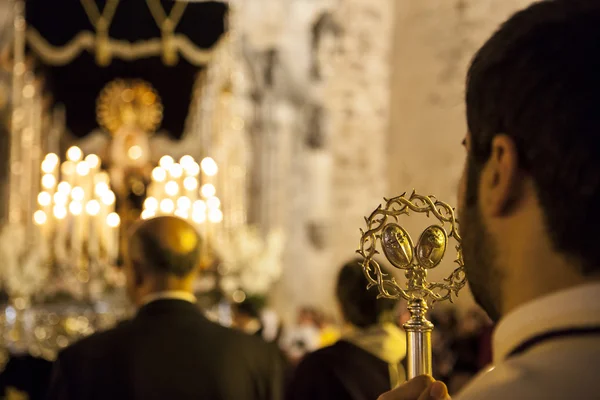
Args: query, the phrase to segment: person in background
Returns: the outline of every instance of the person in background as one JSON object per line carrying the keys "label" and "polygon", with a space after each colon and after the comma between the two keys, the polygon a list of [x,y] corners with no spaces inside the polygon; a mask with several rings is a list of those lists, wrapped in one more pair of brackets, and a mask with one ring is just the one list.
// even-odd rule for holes
{"label": "person in background", "polygon": [[242,331],[250,335],[255,335],[262,338],[264,327],[260,317],[260,312],[257,306],[250,300],[247,297],[242,303],[234,303],[232,307],[233,327]]}
{"label": "person in background", "polygon": [[374,400],[378,395],[405,380],[405,371],[402,362],[406,355],[406,337],[404,332],[393,323],[396,301],[377,298],[378,294],[376,287],[367,291],[368,282],[362,270],[359,260],[353,260],[342,267],[338,277],[336,293],[342,315],[347,326],[341,339],[336,343],[307,355],[298,366],[288,388],[286,398],[290,400],[332,400]]}
{"label": "person in background", "polygon": [[486,325],[486,318],[482,311],[478,309],[469,309],[458,321],[456,333],[450,348],[455,357],[455,361],[450,376],[447,377],[448,386],[450,394],[456,394],[480,371],[479,356],[481,341],[483,330]]}
{"label": "person in background", "polygon": [[457,339],[458,319],[455,307],[445,307],[441,306],[433,309],[430,314],[430,319],[435,328],[432,333],[432,369],[433,375],[444,381],[449,381],[453,373],[457,359],[457,355],[454,351],[456,339]]}
{"label": "person in background", "polygon": [[285,329],[281,342],[281,346],[290,361],[291,365],[297,365],[304,356],[308,353],[317,350],[320,346],[321,337],[319,316],[317,311],[310,307],[304,307],[299,310],[296,325]]}
{"label": "person in background", "polygon": [[200,265],[200,238],[194,227],[182,219],[165,216],[140,222],[135,226],[128,242],[125,267],[129,297],[140,308],[135,317],[111,330],[90,336],[60,352],[54,367],[54,375],[48,398],[52,400],[125,399],[129,400],[200,399],[223,400],[280,400],[283,381],[283,373],[280,358],[274,350],[259,338],[220,326],[206,319],[196,305],[192,290]]}
{"label": "person in background", "polygon": [[[534,4],[512,16],[479,50],[469,69],[466,91],[466,104],[468,132],[464,142],[467,161],[459,189],[458,211],[466,275],[475,299],[497,324],[493,340],[494,367],[476,377],[454,398],[462,400],[547,399],[600,399],[597,383],[600,367],[600,262],[598,258],[600,215],[597,210],[600,199],[600,113],[597,108],[600,89],[600,6],[599,0],[546,0]],[[448,397],[446,387],[430,377],[422,376],[383,396],[381,400],[442,399]]]}
{"label": "person in background", "polygon": [[340,339],[341,333],[339,327],[336,325],[335,320],[332,316],[325,314],[323,316],[320,332],[320,348],[329,346],[334,344]]}

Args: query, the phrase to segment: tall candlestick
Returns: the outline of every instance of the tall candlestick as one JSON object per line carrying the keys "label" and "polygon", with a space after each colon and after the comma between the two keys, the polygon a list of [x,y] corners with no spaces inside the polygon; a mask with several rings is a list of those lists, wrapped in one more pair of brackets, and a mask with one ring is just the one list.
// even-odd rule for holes
{"label": "tall candlestick", "polygon": [[119,244],[119,232],[120,220],[119,215],[113,212],[107,216],[106,223],[109,228],[109,235],[107,239],[107,251],[109,262],[115,266],[118,258]]}

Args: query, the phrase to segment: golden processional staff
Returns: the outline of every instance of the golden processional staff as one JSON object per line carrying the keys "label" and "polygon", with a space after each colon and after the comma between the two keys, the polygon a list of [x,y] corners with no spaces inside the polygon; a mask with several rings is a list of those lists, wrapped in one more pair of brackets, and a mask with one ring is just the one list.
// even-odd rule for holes
{"label": "golden processional staff", "polygon": [[[407,198],[404,194],[386,201],[385,207],[379,206],[366,220],[367,228],[362,233],[358,252],[364,259],[362,265],[370,287],[377,286],[380,298],[397,299],[403,298],[407,301],[410,318],[403,326],[407,333],[408,347],[407,361],[409,379],[422,374],[432,375],[431,333],[434,325],[426,319],[426,312],[434,303],[452,299],[466,283],[461,248],[461,240],[458,230],[458,225],[453,208],[431,196],[418,195],[414,192]],[[456,269],[440,283],[427,282],[427,272],[440,264],[446,252],[449,239],[456,241]],[[399,218],[412,212],[435,217],[438,221],[425,229],[415,245],[407,230],[399,224]],[[383,253],[391,264],[404,272],[406,283],[402,286],[384,272],[374,257],[381,253],[378,248],[382,249]]]}

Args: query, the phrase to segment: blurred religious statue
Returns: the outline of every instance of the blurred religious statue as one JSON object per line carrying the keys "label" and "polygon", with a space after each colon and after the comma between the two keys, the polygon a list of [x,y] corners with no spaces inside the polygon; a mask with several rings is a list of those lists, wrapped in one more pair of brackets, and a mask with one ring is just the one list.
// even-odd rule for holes
{"label": "blurred religious statue", "polygon": [[131,80],[117,79],[107,84],[97,98],[97,121],[102,129],[93,132],[79,143],[84,152],[100,154],[104,165],[110,175],[110,181],[118,200],[118,211],[127,226],[127,221],[138,219],[143,200],[146,196],[146,188],[150,180],[153,164],[151,145],[151,139],[162,122],[163,108],[160,97],[150,84],[139,79]]}

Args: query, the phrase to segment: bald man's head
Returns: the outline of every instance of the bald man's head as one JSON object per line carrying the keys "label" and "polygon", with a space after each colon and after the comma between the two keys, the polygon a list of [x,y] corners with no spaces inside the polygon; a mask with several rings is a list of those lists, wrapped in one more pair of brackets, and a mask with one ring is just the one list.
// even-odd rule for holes
{"label": "bald man's head", "polygon": [[145,272],[163,274],[168,274],[183,278],[195,271],[200,264],[200,251],[201,239],[194,227],[184,220],[176,217],[162,216],[140,222],[135,226],[130,237],[129,248],[129,257],[132,262],[144,268]]}

